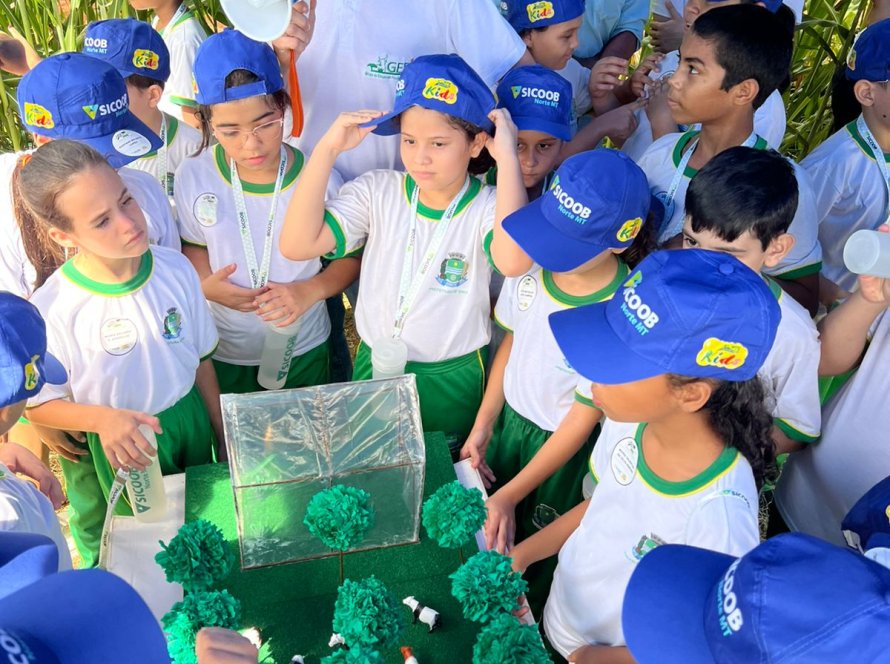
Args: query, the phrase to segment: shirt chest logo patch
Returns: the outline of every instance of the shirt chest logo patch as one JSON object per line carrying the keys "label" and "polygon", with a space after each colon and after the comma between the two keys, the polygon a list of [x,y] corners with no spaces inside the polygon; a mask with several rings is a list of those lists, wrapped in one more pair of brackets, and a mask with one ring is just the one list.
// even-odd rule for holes
{"label": "shirt chest logo patch", "polygon": [[131,320],[123,318],[112,318],[104,321],[101,326],[100,331],[100,341],[103,348],[108,354],[115,356],[122,356],[128,354],[135,346],[138,340],[138,331],[135,325]]}
{"label": "shirt chest logo patch", "polygon": [[193,205],[193,213],[198,223],[205,227],[210,227],[217,223],[217,217],[218,199],[216,195],[212,193],[202,193],[195,201]]}
{"label": "shirt chest logo patch", "polygon": [[439,272],[435,280],[441,285],[448,288],[457,288],[467,283],[469,278],[469,267],[466,255],[461,253],[449,253],[446,259],[441,262]]}
{"label": "shirt chest logo patch", "polygon": [[519,280],[516,291],[517,304],[519,311],[523,312],[528,310],[531,306],[535,299],[538,291],[538,284],[536,279],[530,275],[526,275]]}
{"label": "shirt chest logo patch", "polygon": [[182,330],[182,317],[175,306],[168,309],[163,319],[163,329],[162,334],[163,338],[169,341],[179,341]]}
{"label": "shirt chest logo patch", "polygon": [[610,468],[615,479],[621,486],[627,486],[632,483],[636,475],[639,453],[639,448],[635,439],[631,437],[626,437],[619,441],[612,452],[610,460]]}
{"label": "shirt chest logo patch", "polygon": [[389,54],[383,54],[377,58],[376,62],[367,63],[364,73],[366,77],[386,79],[398,79],[407,63],[407,61],[402,61],[391,58]]}
{"label": "shirt chest logo patch", "polygon": [[626,557],[633,562],[638,562],[649,552],[666,542],[656,534],[650,533],[647,535],[642,535],[637,543],[630,551]]}

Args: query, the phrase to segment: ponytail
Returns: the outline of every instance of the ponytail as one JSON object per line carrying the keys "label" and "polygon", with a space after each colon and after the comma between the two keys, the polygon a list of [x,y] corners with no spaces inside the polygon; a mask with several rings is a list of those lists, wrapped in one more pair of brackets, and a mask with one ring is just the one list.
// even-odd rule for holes
{"label": "ponytail", "polygon": [[657,246],[657,225],[659,220],[651,209],[647,217],[633,241],[620,255],[622,259],[629,268],[634,269],[643,259],[656,250]]}

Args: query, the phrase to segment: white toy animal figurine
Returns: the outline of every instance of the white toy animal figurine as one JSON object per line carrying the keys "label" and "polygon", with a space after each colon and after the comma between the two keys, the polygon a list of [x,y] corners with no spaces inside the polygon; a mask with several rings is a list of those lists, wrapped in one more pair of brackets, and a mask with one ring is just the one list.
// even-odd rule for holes
{"label": "white toy animal figurine", "polygon": [[338,645],[345,645],[345,641],[341,635],[337,633],[333,633],[327,645],[332,648]]}
{"label": "white toy animal figurine", "polygon": [[423,605],[412,596],[403,599],[402,603],[412,609],[413,615],[412,623],[415,625],[418,619],[429,627],[429,633],[440,626],[440,614],[432,608]]}

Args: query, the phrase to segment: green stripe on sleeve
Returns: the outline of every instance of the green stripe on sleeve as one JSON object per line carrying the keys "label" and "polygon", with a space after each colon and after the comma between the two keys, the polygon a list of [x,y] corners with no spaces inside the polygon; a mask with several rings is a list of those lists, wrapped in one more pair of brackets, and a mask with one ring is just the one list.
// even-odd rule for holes
{"label": "green stripe on sleeve", "polygon": [[821,434],[811,435],[798,430],[786,421],[780,418],[774,418],[773,422],[781,431],[791,439],[800,442],[810,444],[818,441]]}
{"label": "green stripe on sleeve", "polygon": [[343,258],[346,254],[346,239],[345,234],[339,221],[334,215],[327,210],[324,211],[324,222],[330,229],[335,239],[335,249],[324,257],[326,258]]}

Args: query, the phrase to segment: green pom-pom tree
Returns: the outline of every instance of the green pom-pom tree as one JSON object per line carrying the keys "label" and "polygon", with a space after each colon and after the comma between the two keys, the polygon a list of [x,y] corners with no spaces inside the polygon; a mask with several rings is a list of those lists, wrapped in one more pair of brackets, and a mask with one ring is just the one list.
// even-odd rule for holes
{"label": "green pom-pom tree", "polygon": [[441,546],[447,548],[458,548],[467,542],[485,523],[487,512],[482,494],[478,489],[465,487],[458,481],[454,481],[439,488],[423,505],[422,522],[428,534]]}
{"label": "green pom-pom tree", "polygon": [[315,494],[309,502],[303,522],[313,536],[317,537],[326,546],[334,550],[347,551],[359,545],[374,522],[374,513],[370,503],[370,496],[366,491],[353,487],[336,485]]}
{"label": "green pom-pom tree", "polygon": [[452,582],[452,594],[462,606],[464,617],[473,621],[487,623],[500,613],[509,613],[518,607],[518,599],[527,589],[527,584],[520,574],[512,569],[511,558],[492,550],[477,553],[455,572],[450,575]]}
{"label": "green pom-pom tree", "polygon": [[239,626],[241,618],[241,603],[227,591],[222,591],[198,591],[187,594],[183,600],[174,604],[170,611],[162,617],[162,621],[168,644],[168,651],[174,664],[196,664],[195,641],[198,631],[204,627],[221,627],[234,630]]}
{"label": "green pom-pom tree", "polygon": [[339,588],[334,610],[333,625],[334,632],[340,634],[348,647],[352,648],[359,646],[374,648],[381,646],[388,647],[396,644],[404,625],[399,602],[383,583],[373,576],[360,581],[345,580]]}
{"label": "green pom-pom tree", "polygon": [[473,664],[552,664],[552,660],[544,648],[536,625],[523,625],[514,617],[505,613],[497,616],[480,631],[473,650]]}
{"label": "green pom-pom tree", "polygon": [[348,649],[339,649],[321,660],[321,664],[383,664],[385,659],[375,650],[368,649],[361,646],[356,646]]}
{"label": "green pom-pom tree", "polygon": [[234,555],[218,527],[206,520],[200,519],[184,524],[168,544],[160,543],[162,550],[154,558],[165,572],[167,581],[181,584],[186,592],[208,590],[228,575],[234,563]]}

